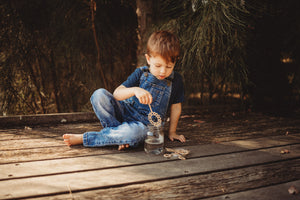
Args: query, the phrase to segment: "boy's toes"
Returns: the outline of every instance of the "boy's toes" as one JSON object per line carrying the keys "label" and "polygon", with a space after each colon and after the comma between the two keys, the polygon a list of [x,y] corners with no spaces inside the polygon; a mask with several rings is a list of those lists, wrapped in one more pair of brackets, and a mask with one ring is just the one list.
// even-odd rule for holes
{"label": "boy's toes", "polygon": [[126,145],[122,144],[124,145],[119,145],[118,149],[119,151],[125,149],[125,148],[129,148],[129,144],[124,144]]}
{"label": "boy's toes", "polygon": [[63,137],[65,144],[69,146],[71,145],[70,142],[70,135],[68,134],[64,134]]}
{"label": "boy's toes", "polygon": [[64,140],[64,141],[67,146],[71,146],[70,141],[68,140]]}
{"label": "boy's toes", "polygon": [[70,137],[70,135],[68,134],[64,134],[63,137],[65,139],[69,139]]}
{"label": "boy's toes", "polygon": [[119,151],[123,149],[124,149],[124,145],[119,145],[118,149]]}

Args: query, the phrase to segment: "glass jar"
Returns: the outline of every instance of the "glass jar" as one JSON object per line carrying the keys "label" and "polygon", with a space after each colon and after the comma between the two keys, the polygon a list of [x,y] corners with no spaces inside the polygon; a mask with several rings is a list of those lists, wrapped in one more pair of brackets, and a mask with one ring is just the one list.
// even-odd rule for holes
{"label": "glass jar", "polygon": [[148,125],[147,128],[147,134],[144,145],[144,149],[146,153],[158,155],[162,154],[164,151],[164,134],[162,126],[156,127],[158,126]]}

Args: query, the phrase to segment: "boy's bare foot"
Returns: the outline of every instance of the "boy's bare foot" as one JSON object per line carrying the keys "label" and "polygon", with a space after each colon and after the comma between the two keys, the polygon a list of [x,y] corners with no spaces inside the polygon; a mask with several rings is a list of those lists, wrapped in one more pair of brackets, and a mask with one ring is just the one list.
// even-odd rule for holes
{"label": "boy's bare foot", "polygon": [[119,151],[125,149],[125,148],[129,148],[129,144],[125,144],[123,145],[119,145],[118,151],[119,149]]}
{"label": "boy's bare foot", "polygon": [[[69,146],[74,145],[83,144],[83,134],[64,134],[63,136],[65,144]],[[119,145],[118,150],[124,150],[125,148],[129,148],[129,144],[125,144],[123,145]]]}
{"label": "boy's bare foot", "polygon": [[69,146],[74,145],[83,144],[83,134],[64,134],[63,136],[65,144]]}

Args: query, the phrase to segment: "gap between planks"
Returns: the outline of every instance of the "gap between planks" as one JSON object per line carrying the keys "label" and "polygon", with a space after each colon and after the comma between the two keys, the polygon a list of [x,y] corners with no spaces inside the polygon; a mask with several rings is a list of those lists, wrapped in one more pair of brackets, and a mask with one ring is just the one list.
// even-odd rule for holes
{"label": "gap between planks", "polygon": [[[159,163],[162,162],[177,161],[177,158],[170,159],[164,158],[161,156],[154,156],[148,155],[143,152],[138,152],[134,153],[113,154],[103,155],[98,155],[54,160],[40,161],[29,162],[14,164],[4,164],[0,165],[1,172],[0,173],[0,181],[23,178],[43,176],[53,175],[82,172],[116,168],[119,167],[125,167]],[[186,148],[194,152],[187,159],[194,159],[210,157],[220,157],[224,155],[244,153],[254,151],[271,152],[275,154],[279,154],[281,150],[286,149],[290,150],[299,146],[299,144],[290,144],[281,146],[253,149],[247,149],[231,146],[213,145],[209,145],[203,148],[199,148],[198,146],[191,146]],[[291,154],[289,154],[284,157],[289,159]],[[203,154],[203,152],[207,152],[211,151],[210,154]],[[214,149],[213,150],[208,147],[210,146]]]}
{"label": "gap between planks", "polygon": [[[87,148],[76,146],[70,148],[64,145],[53,148],[54,147],[48,147],[28,149],[14,150],[0,151],[1,158],[0,165],[5,164],[16,164],[28,162],[43,161],[81,157],[92,156],[97,156],[109,154],[121,154],[132,153],[131,150],[125,151],[120,152],[111,148],[107,147],[101,148]],[[236,149],[228,151],[223,149],[216,151],[210,146],[213,145],[217,150],[220,145],[229,145],[233,148],[242,147],[239,151],[263,148],[274,147],[278,147],[290,144],[298,144],[300,140],[299,137],[300,133],[295,135],[281,136],[277,136],[258,138],[253,139],[239,140],[224,142],[217,144],[207,144],[190,146],[192,153],[199,148],[203,151],[200,156],[208,155],[208,156],[221,153],[221,152],[228,153],[232,152],[237,151]],[[180,148],[188,148],[184,146]]]}
{"label": "gap between planks", "polygon": [[[216,156],[191,159],[183,161],[161,162],[157,163],[145,164],[134,166],[129,166],[81,172],[70,173],[46,176],[33,177],[9,180],[4,180],[0,182],[0,191],[5,191],[4,196],[0,196],[0,198],[5,198],[5,195],[12,193],[14,198],[26,196],[63,193],[67,192],[65,185],[70,185],[74,191],[80,191],[98,188],[108,188],[110,187],[141,183],[190,176],[227,170],[260,165],[265,164],[298,159],[300,156],[300,145],[290,145],[291,154],[280,155],[280,147],[238,153],[234,153]],[[64,167],[72,167],[72,163],[70,163]],[[144,154],[140,152],[141,155],[145,158]],[[103,162],[103,159],[98,160]]]}
{"label": "gap between planks", "polygon": [[[295,166],[295,174],[299,179],[299,157],[285,160],[283,159],[266,157],[263,152],[257,152],[251,155],[244,154],[232,156],[233,155],[223,156],[220,158],[192,159],[184,161],[179,161],[175,164],[169,162],[150,165],[116,168],[116,169],[100,170],[96,172],[86,172],[61,175],[57,175],[46,177],[40,177],[6,181],[0,182],[0,191],[5,191],[0,197],[4,199],[9,196],[13,198],[37,197],[39,196],[61,194],[69,192],[65,186],[69,185],[73,192],[79,192],[88,190],[105,189],[116,187],[120,187],[137,184],[174,179],[179,178],[222,172],[230,170],[234,171],[245,168],[258,167],[262,165],[266,165],[275,166],[279,164],[282,166],[286,163],[293,162]],[[258,161],[254,163],[250,161],[255,157]],[[278,168],[282,171],[282,167]]]}
{"label": "gap between planks", "polygon": [[[101,189],[90,190],[78,192],[70,190],[73,193],[69,194],[53,195],[37,198],[41,200],[45,199],[50,200],[67,199],[71,197],[74,199],[139,199],[170,199],[174,200],[191,199],[207,199],[214,198],[222,200],[229,197],[238,200],[248,200],[247,197],[254,197],[253,193],[263,189],[263,193],[255,193],[258,194],[263,194],[249,199],[279,200],[286,199],[293,200],[297,198],[297,196],[291,196],[287,191],[289,187],[293,185],[299,188],[300,180],[299,181],[300,171],[290,171],[284,170],[286,165],[290,166],[289,170],[298,166],[299,170],[299,159],[298,163],[289,161],[280,163],[262,165],[258,166],[238,169],[199,175],[159,181],[128,185],[127,186]],[[281,197],[287,197],[285,198],[278,198],[279,190],[282,193]],[[272,186],[277,186],[275,191],[269,188]],[[247,193],[247,196],[240,196],[239,193]],[[286,187],[280,186],[284,183]],[[282,174],[281,177],[277,175]],[[238,196],[240,198],[233,198]]]}

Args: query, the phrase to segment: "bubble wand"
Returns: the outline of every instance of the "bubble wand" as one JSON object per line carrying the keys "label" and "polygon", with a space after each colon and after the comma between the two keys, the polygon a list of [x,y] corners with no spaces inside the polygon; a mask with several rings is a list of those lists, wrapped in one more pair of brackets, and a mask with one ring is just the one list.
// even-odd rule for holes
{"label": "bubble wand", "polygon": [[[162,121],[160,115],[158,113],[154,112],[153,111],[149,103],[148,105],[150,109],[150,113],[148,115],[148,119],[150,123],[154,126],[158,127],[160,126]],[[157,118],[156,119],[154,122],[153,117]]]}

